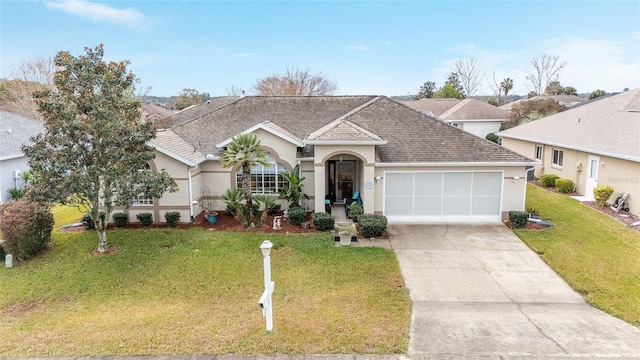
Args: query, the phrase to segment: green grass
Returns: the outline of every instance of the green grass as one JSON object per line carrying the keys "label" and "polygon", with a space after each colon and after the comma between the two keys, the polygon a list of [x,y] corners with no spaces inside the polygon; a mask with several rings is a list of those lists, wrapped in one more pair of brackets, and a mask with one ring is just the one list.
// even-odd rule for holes
{"label": "green grass", "polygon": [[[193,228],[188,230],[166,229],[114,230],[108,232],[110,245],[118,246],[116,252],[106,256],[94,256],[90,253],[98,246],[95,232],[54,233],[56,247],[47,254],[10,269],[0,268],[0,322],[0,357],[23,356],[63,356],[167,354],[282,353],[403,353],[407,351],[411,303],[394,252],[378,248],[337,248],[328,234],[305,235],[230,233]],[[273,279],[276,283],[274,298],[274,332],[267,333],[258,300],[263,290],[263,258],[258,246],[266,239],[274,243],[271,258]],[[63,210],[55,215],[66,222],[76,216],[62,216]]]}
{"label": "green grass", "polygon": [[76,208],[71,206],[55,205],[51,210],[54,216],[56,226],[55,226],[54,230],[59,230],[60,226],[66,225],[74,223],[81,221],[82,217],[84,213]]}
{"label": "green grass", "polygon": [[628,228],[616,220],[589,207],[565,195],[556,194],[529,184],[527,191],[527,207],[537,208],[544,219],[550,220],[555,226],[545,230],[515,230],[516,234],[563,278],[592,305],[633,325],[640,327],[640,232]]}

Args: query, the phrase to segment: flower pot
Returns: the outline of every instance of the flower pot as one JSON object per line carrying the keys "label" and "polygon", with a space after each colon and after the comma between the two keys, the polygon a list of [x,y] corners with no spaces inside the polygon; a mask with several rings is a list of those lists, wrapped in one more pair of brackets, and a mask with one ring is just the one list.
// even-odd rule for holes
{"label": "flower pot", "polygon": [[214,224],[217,222],[218,218],[218,213],[216,212],[214,213],[210,213],[206,215],[208,223],[213,224]]}
{"label": "flower pot", "polygon": [[351,241],[352,235],[349,233],[341,232],[339,233],[340,241],[340,245],[343,246],[349,246],[351,245]]}

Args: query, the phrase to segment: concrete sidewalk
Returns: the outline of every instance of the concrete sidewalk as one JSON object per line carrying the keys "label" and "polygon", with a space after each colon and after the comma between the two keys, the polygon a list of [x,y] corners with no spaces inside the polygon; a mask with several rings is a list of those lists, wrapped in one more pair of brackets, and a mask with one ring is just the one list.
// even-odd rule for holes
{"label": "concrete sidewalk", "polygon": [[424,355],[430,358],[480,356],[496,357],[583,358],[640,358],[640,329],[611,316],[590,306],[512,232],[502,224],[478,225],[389,225],[389,231],[392,247],[395,251],[413,303],[409,347],[409,357]]}

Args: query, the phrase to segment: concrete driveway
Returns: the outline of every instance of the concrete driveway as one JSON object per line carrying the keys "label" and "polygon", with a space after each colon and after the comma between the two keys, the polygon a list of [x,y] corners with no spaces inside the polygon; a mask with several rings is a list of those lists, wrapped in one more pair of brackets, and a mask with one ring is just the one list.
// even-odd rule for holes
{"label": "concrete driveway", "polygon": [[388,229],[391,245],[396,254],[413,303],[409,345],[409,355],[452,355],[513,356],[534,355],[542,357],[605,357],[640,358],[640,329],[626,323],[590,306],[576,293],[509,229],[501,224],[463,225],[403,225],[391,224]]}

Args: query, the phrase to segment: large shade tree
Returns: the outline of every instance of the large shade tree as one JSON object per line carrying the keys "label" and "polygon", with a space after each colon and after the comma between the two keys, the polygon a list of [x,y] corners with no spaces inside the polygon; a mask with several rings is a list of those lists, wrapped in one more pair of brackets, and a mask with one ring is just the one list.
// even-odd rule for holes
{"label": "large shade tree", "polygon": [[33,199],[74,205],[89,213],[94,222],[99,241],[98,252],[106,252],[108,248],[106,226],[111,213],[118,206],[131,206],[133,198],[139,196],[159,198],[164,192],[177,190],[174,181],[165,171],[155,172],[150,169],[149,163],[154,157],[154,150],[146,143],[155,137],[155,130],[152,124],[142,120],[139,101],[129,95],[136,79],[133,73],[127,71],[128,61],[106,63],[103,59],[104,52],[102,44],[92,48],[85,48],[86,55],[76,57],[65,51],[58,52],[53,61],[58,68],[54,76],[54,88],[35,93],[35,97],[44,119],[44,132],[33,138],[34,144],[23,148],[31,168],[36,175],[31,181],[27,195]]}
{"label": "large shade tree", "polygon": [[267,157],[268,153],[262,148],[260,140],[252,132],[247,134],[239,134],[233,137],[231,142],[227,146],[220,159],[222,165],[226,168],[241,168],[242,172],[241,178],[242,186],[242,191],[246,208],[242,209],[236,209],[237,213],[236,216],[240,216],[244,226],[255,227],[256,223],[253,204],[253,196],[251,188],[251,168],[256,165],[261,164],[266,166],[270,165]]}
{"label": "large shade tree", "polygon": [[337,85],[335,81],[330,80],[322,73],[312,73],[310,69],[287,68],[284,74],[275,74],[257,80],[252,89],[259,95],[268,96],[314,96],[331,95],[335,93],[337,89]]}

